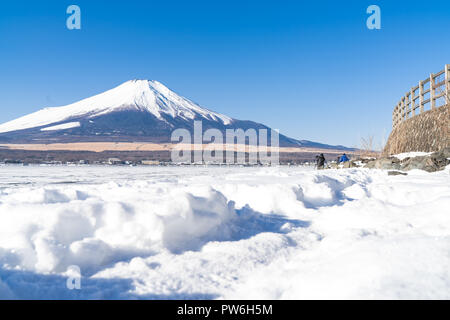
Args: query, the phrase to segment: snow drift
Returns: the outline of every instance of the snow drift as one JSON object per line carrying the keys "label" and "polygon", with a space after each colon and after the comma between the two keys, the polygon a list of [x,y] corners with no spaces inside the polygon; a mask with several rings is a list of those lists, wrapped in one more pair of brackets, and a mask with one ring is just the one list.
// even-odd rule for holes
{"label": "snow drift", "polygon": [[[128,167],[114,168],[85,166],[75,167],[28,167],[6,166],[0,170],[0,298],[67,299],[90,298],[185,298],[189,299],[206,298],[431,298],[449,299],[450,295],[450,217],[447,209],[450,205],[449,170],[431,174],[412,170],[408,176],[389,177],[385,171],[360,169],[317,171],[299,168],[160,168]],[[82,274],[82,289],[71,291],[65,287],[69,266],[78,265]]]}

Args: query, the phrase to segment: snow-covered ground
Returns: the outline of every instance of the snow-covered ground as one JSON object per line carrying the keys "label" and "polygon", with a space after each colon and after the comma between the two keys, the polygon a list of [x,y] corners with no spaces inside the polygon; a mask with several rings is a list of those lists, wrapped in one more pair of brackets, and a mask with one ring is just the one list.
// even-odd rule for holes
{"label": "snow-covered ground", "polygon": [[[315,171],[300,167],[262,168],[147,167],[97,167],[91,166],[69,167],[63,166],[37,167],[2,166],[0,170],[0,298],[28,298],[73,299],[80,298],[221,299],[374,298],[450,298],[450,170],[430,174],[420,171],[410,171],[408,176],[388,176],[386,171],[361,169]],[[68,290],[66,284],[69,266],[80,267],[82,275],[80,290]]]}

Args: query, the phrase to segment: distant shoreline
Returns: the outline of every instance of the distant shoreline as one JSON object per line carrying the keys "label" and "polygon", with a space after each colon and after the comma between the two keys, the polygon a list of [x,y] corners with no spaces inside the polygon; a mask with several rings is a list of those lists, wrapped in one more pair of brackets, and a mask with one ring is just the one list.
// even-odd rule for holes
{"label": "distant shoreline", "polygon": [[[146,162],[170,163],[172,151],[176,144],[138,143],[88,142],[81,142],[79,143],[30,144],[0,144],[0,162],[9,163],[23,163],[27,164],[36,163],[88,163],[90,164],[116,162],[134,164]],[[323,153],[327,160],[335,160],[337,156],[343,153],[343,150],[303,148],[281,147],[279,150],[279,160],[280,164],[299,164],[314,161],[317,154]],[[246,158],[257,150],[254,146],[250,148],[247,146],[245,150]],[[199,145],[194,146],[192,150],[190,145],[181,146],[184,151],[191,150],[192,153],[195,150],[199,150]],[[214,145],[203,145],[205,150],[211,149]],[[347,154],[352,155],[352,152],[345,151]]]}
{"label": "distant shoreline", "polygon": [[[76,142],[74,143],[60,143],[38,144],[0,144],[0,150],[13,150],[36,151],[69,151],[73,152],[82,151],[101,153],[99,152],[113,152],[117,151],[124,152],[128,151],[132,152],[141,151],[150,151],[154,152],[161,151],[170,151],[177,147],[181,150],[200,150],[201,145],[177,144],[166,143],[162,144],[147,142],[149,143],[141,142]],[[296,147],[279,147],[279,153],[322,153],[341,154],[344,152],[351,154],[355,152],[346,150],[318,148]],[[220,150],[224,150],[224,148],[217,148],[218,145],[207,144],[203,144],[203,150],[209,150],[213,149]],[[258,152],[257,146],[247,146],[245,147],[246,152]],[[271,147],[268,147],[268,151],[270,151]]]}

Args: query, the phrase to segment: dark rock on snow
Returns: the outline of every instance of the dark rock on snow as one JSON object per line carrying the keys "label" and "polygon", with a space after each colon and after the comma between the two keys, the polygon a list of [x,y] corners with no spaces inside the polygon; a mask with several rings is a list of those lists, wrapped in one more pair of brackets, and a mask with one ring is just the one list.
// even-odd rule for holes
{"label": "dark rock on snow", "polygon": [[406,175],[408,174],[403,172],[397,171],[388,171],[388,175],[391,176],[402,175]]}
{"label": "dark rock on snow", "polygon": [[423,170],[429,172],[433,172],[443,170],[446,166],[450,164],[450,146],[438,152],[436,152],[426,156],[420,156],[407,158],[400,160],[394,157],[390,157],[377,159],[370,161],[364,166],[367,168],[384,169],[391,170],[399,170],[406,171],[410,170],[417,169]]}

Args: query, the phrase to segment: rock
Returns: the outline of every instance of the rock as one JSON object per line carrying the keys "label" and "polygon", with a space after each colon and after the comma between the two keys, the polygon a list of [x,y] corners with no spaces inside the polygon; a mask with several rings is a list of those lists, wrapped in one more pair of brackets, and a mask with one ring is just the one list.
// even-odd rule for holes
{"label": "rock", "polygon": [[436,152],[430,155],[430,156],[436,164],[437,165],[442,169],[450,163],[450,147],[448,148],[446,148],[438,152]]}
{"label": "rock", "polygon": [[359,164],[358,166],[358,161],[356,160],[350,160],[343,163],[343,168],[357,168],[361,166]]}
{"label": "rock", "polygon": [[389,157],[391,158],[382,158],[374,160],[371,161],[367,163],[365,167],[367,168],[380,169],[390,169],[399,170],[400,168],[400,162],[397,158],[393,157]]}
{"label": "rock", "polygon": [[388,171],[388,175],[391,176],[402,175],[406,175],[408,174],[403,172],[397,171]]}
{"label": "rock", "polygon": [[365,164],[371,161],[376,160],[376,158],[372,157],[362,157],[364,158],[356,159],[354,160],[358,160],[363,164]]}
{"label": "rock", "polygon": [[401,161],[394,157],[382,158],[373,160],[368,162],[365,166],[367,168],[408,171],[409,170],[418,169],[423,170],[429,172],[433,172],[443,170],[446,166],[450,164],[450,148],[444,148],[443,150],[434,153],[430,155],[424,156],[419,156],[410,158],[406,158]]}
{"label": "rock", "polygon": [[359,161],[350,160],[339,164],[335,162],[331,163],[328,164],[328,168],[331,169],[336,169],[357,168],[361,166],[358,163]]}
{"label": "rock", "polygon": [[443,170],[450,162],[448,159],[449,154],[447,150],[442,150],[442,151],[434,153],[428,156],[422,156],[411,158],[407,158],[402,161],[401,168],[403,170],[408,170],[417,169],[424,170],[428,172],[433,172]]}
{"label": "rock", "polygon": [[347,168],[351,168],[352,166],[351,162],[349,161],[345,161],[347,162],[342,163],[342,168],[346,169]]}
{"label": "rock", "polygon": [[329,166],[330,169],[338,169],[338,167],[337,163],[330,163]]}

